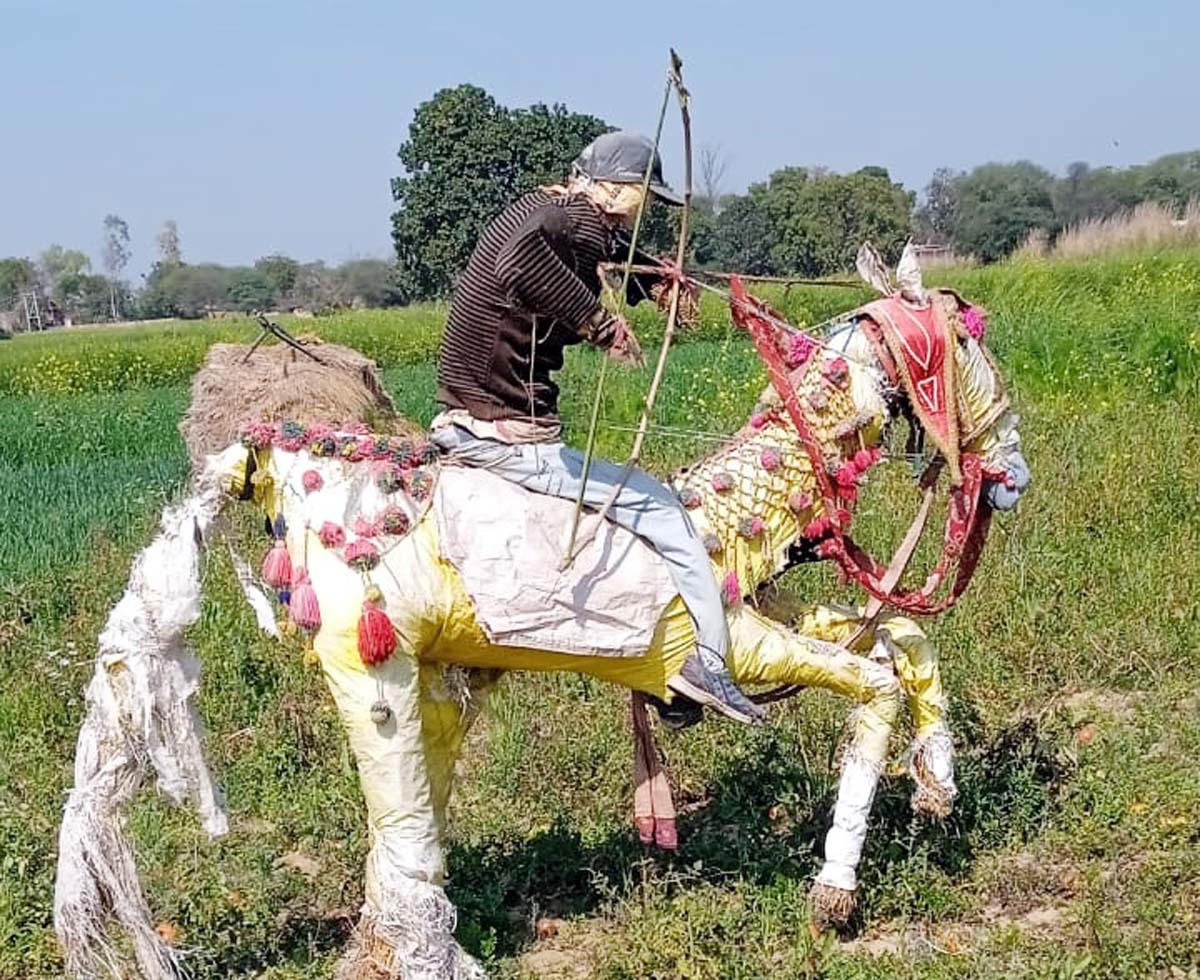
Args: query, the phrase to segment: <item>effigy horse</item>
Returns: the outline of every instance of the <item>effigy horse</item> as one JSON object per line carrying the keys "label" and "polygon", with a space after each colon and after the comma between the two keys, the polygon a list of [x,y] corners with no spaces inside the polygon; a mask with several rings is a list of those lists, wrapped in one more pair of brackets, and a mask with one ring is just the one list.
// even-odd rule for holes
{"label": "effigy horse", "polygon": [[[455,912],[444,892],[443,842],[456,758],[488,692],[506,670],[578,671],[669,703],[667,683],[694,643],[691,621],[654,556],[634,535],[605,525],[566,572],[535,559],[566,530],[571,504],[525,493],[484,471],[446,467],[417,432],[387,432],[389,403],[368,363],[331,344],[309,348],[321,364],[279,347],[257,353],[290,372],[276,399],[236,436],[228,423],[247,387],[230,369],[244,349],[218,344],[196,379],[194,404],[183,429],[197,470],[188,498],[165,511],[160,532],[134,563],[129,585],[103,633],[61,834],[54,917],[69,971],[82,977],[119,969],[105,932],[114,916],[125,931],[143,976],[176,977],[177,954],[155,934],[121,813],[150,770],[170,798],[195,803],[210,834],[227,828],[223,806],[204,758],[194,705],[200,666],[183,641],[183,629],[199,615],[201,556],[230,500],[251,501],[267,513],[272,539],[260,579],[311,641],[357,760],[371,830],[362,915],[339,977],[481,977],[482,970],[454,939]],[[936,816],[948,814],[955,795],[953,752],[936,650],[904,609],[922,615],[945,607],[963,590],[981,548],[991,504],[1011,505],[1027,481],[1014,417],[982,340],[983,314],[950,291],[893,293],[845,317],[821,340],[792,329],[734,283],[734,319],[751,332],[772,381],[746,425],[713,453],[679,473],[672,484],[708,549],[728,607],[731,672],[739,684],[824,688],[855,703],[824,860],[812,893],[816,919],[837,925],[851,916],[867,820],[902,700],[912,713],[915,735],[909,754],[914,810]],[[885,569],[855,544],[849,532],[860,481],[882,457],[884,429],[899,415],[913,415],[936,446],[926,483],[942,468],[950,474],[950,504],[943,558],[920,589],[899,588],[900,561]],[[871,596],[865,608],[818,605],[789,611],[786,626],[748,602],[797,559],[831,559]],[[643,839],[675,846],[674,816],[657,773],[643,773],[638,814]],[[305,408],[306,377],[326,392],[356,393],[354,417],[332,426]],[[238,573],[263,629],[276,631],[276,609],[240,559]]]}

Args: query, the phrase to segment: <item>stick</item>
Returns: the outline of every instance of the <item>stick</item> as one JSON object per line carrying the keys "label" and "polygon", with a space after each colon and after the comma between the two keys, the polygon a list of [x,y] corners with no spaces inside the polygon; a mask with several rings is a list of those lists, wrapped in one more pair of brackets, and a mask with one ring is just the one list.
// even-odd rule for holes
{"label": "stick", "polygon": [[[592,408],[581,474],[580,487],[576,499],[571,529],[563,560],[559,568],[566,569],[573,560],[598,428],[598,422],[609,359],[605,356],[601,362]],[[625,263],[621,289],[618,298],[620,313],[624,313],[631,272],[636,253],[636,245],[644,214],[648,205],[649,187],[671,93],[676,80],[669,74],[665,86],[651,153],[642,182],[642,194],[632,231],[627,259]]]}
{"label": "stick", "polygon": [[[591,541],[607,516],[641,456],[653,409],[665,370],[667,358],[678,320],[679,300],[688,240],[693,181],[690,112],[690,95],[683,83],[681,73],[682,61],[672,48],[668,88],[674,87],[679,101],[683,128],[685,163],[684,200],[676,253],[677,275],[672,279],[669,309],[661,349],[631,451],[618,480],[587,530],[581,535],[577,534],[584,488],[582,486],[576,512],[576,520],[560,570],[565,570]],[[626,264],[626,282],[632,265],[631,261]],[[630,257],[632,261],[634,241],[631,245]]]}

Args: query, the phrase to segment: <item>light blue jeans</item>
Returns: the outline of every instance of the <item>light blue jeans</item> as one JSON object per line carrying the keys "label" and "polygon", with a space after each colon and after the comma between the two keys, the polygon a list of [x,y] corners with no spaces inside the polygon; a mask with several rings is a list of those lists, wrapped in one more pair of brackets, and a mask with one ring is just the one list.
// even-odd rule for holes
{"label": "light blue jeans", "polygon": [[[693,620],[701,655],[707,669],[723,671],[728,645],[728,630],[721,595],[711,568],[710,559],[684,507],[667,487],[639,468],[633,468],[608,512],[608,519],[646,540],[666,562],[672,580]],[[456,424],[435,430],[429,438],[456,463],[487,469],[530,491],[573,500],[577,499],[582,477],[583,453],[562,443],[510,444],[478,437]],[[592,458],[583,503],[597,510],[605,504],[621,477],[624,467],[606,460]]]}

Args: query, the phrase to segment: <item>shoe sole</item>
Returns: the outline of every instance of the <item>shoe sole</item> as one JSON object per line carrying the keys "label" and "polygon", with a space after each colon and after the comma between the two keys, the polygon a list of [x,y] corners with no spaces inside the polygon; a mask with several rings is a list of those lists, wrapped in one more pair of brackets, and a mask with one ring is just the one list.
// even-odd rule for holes
{"label": "shoe sole", "polygon": [[677,675],[666,683],[668,688],[702,705],[710,708],[726,717],[744,724],[753,725],[761,724],[763,720],[761,716],[756,717],[740,711],[717,698],[710,693],[694,685],[681,676]]}

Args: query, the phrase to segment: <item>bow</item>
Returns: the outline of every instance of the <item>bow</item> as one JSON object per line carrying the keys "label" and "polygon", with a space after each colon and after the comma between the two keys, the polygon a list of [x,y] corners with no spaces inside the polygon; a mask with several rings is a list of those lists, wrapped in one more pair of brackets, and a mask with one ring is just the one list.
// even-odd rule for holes
{"label": "bow", "polygon": [[570,535],[560,569],[565,570],[594,537],[640,458],[655,403],[665,370],[666,361],[678,321],[681,289],[685,280],[684,265],[689,234],[693,179],[693,166],[690,111],[690,95],[682,80],[682,61],[673,47],[670,51],[670,65],[652,151],[643,182],[643,196],[637,214],[623,271],[620,301],[623,309],[636,254],[637,238],[648,197],[650,178],[672,89],[676,94],[681,114],[685,161],[684,196],[675,260],[668,272],[670,287],[667,318],[662,345],[631,450],[621,474],[608,497],[588,529],[580,535],[580,525],[588,476],[593,455],[604,383],[606,378],[607,358],[602,361],[595,394],[583,463],[581,482]]}

